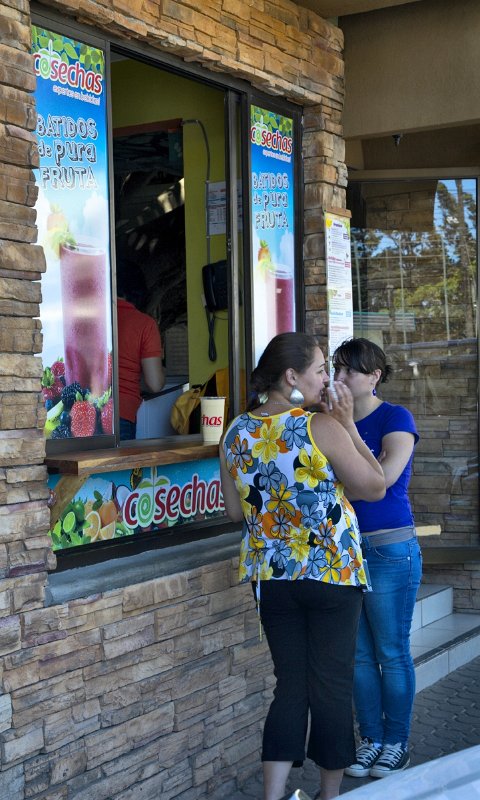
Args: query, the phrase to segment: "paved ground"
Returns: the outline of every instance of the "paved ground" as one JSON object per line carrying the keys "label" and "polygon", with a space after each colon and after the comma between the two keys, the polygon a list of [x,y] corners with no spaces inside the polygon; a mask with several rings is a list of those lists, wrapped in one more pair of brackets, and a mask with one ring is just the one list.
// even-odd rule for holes
{"label": "paved ground", "polygon": [[[411,767],[480,743],[480,657],[458,669],[432,686],[417,694],[415,702],[410,743]],[[318,770],[313,763],[307,761],[302,769],[292,769],[289,787],[290,791],[301,787],[312,799],[319,788]],[[262,800],[261,767],[259,763],[258,775],[251,778],[241,791],[232,796],[229,800]],[[345,776],[342,783],[342,794],[348,792],[357,787],[375,780],[370,778],[358,779]]]}

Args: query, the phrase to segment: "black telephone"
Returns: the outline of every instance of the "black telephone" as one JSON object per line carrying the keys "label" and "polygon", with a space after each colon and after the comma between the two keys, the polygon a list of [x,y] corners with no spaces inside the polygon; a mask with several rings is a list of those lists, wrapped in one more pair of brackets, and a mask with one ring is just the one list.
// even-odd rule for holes
{"label": "black telephone", "polygon": [[228,308],[227,273],[227,264],[226,260],[219,260],[219,261],[205,265],[202,269],[203,288],[204,292],[206,307],[210,312],[214,312]]}

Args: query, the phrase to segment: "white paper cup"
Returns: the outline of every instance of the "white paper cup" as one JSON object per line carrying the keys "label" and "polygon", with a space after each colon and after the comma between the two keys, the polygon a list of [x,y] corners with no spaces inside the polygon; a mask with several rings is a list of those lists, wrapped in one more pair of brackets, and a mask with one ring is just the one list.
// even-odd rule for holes
{"label": "white paper cup", "polygon": [[219,444],[224,428],[225,404],[225,397],[201,397],[201,430],[204,444]]}

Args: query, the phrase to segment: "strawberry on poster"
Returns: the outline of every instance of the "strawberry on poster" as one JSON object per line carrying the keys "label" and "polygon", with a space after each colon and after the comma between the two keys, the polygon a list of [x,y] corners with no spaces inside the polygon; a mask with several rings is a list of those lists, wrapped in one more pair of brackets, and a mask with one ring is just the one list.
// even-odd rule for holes
{"label": "strawberry on poster", "polygon": [[36,26],[32,26],[32,51],[37,84],[35,92],[39,167],[35,172],[38,186],[37,215],[38,241],[44,248],[47,268],[42,280],[41,316],[43,335],[43,360],[42,394],[47,412],[45,435],[52,439],[78,438],[113,433],[113,411],[111,365],[112,330],[111,308],[107,138],[106,134],[105,55],[103,50]]}

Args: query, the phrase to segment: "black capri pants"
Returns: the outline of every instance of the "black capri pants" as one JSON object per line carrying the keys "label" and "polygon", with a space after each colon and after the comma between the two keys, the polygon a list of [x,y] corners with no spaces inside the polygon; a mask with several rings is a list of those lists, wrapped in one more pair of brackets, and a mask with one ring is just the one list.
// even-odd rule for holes
{"label": "black capri pants", "polygon": [[309,711],[310,715],[310,732],[307,754],[319,767],[332,770],[342,769],[355,761],[355,744],[353,728],[352,695],[353,672],[357,630],[362,603],[362,590],[357,587],[333,585],[309,579],[261,581],[260,604],[261,619],[273,660],[276,683],[274,695],[264,727],[262,761],[292,761],[296,767],[304,761]]}

